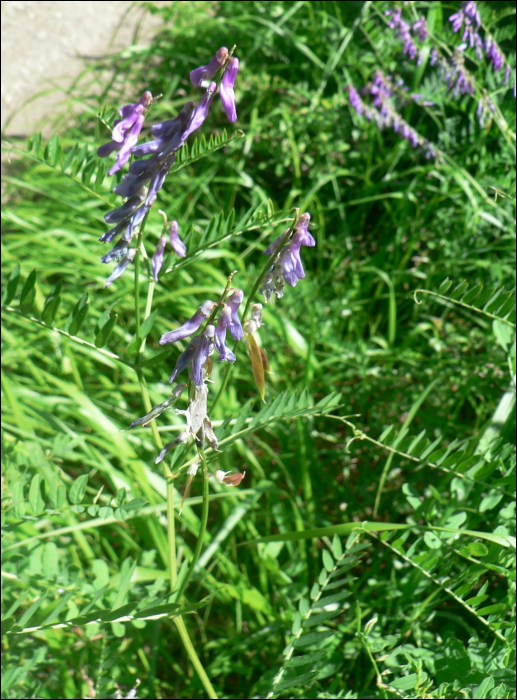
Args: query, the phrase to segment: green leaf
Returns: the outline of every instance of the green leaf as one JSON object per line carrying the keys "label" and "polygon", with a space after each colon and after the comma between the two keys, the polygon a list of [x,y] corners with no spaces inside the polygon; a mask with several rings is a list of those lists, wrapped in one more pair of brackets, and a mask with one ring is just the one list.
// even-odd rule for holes
{"label": "green leaf", "polygon": [[45,507],[45,503],[41,495],[41,477],[38,473],[32,479],[29,491],[29,495],[28,499],[34,514],[37,515],[43,511]]}
{"label": "green leaf", "polygon": [[498,320],[493,320],[493,328],[494,334],[499,344],[508,355],[510,348],[512,344],[514,334],[511,328],[506,324]]}
{"label": "green leaf", "polygon": [[330,553],[326,550],[324,550],[323,553],[322,557],[323,559],[323,563],[327,572],[331,572],[334,568],[334,562],[332,557]]}
{"label": "green leaf", "polygon": [[481,609],[477,610],[478,615],[486,615],[493,614],[507,609],[507,605],[503,604],[494,604]]}
{"label": "green leaf", "polygon": [[87,475],[80,475],[74,482],[71,487],[69,491],[69,498],[72,504],[76,505],[80,504],[84,497],[86,492],[88,477]]}
{"label": "green leaf", "polygon": [[4,296],[3,303],[7,307],[15,297],[20,277],[21,269],[19,264],[17,264],[12,271],[8,280]]}
{"label": "green leaf", "polygon": [[423,503],[420,499],[420,495],[413,486],[407,483],[403,483],[402,490],[405,495],[407,500],[412,508],[415,510],[417,510],[422,507]]}
{"label": "green leaf", "polygon": [[53,323],[58,310],[61,298],[60,296],[62,285],[61,279],[55,286],[47,298],[45,302],[42,314],[42,318],[43,322],[50,326]]}
{"label": "green leaf", "polygon": [[417,674],[413,673],[403,677],[398,678],[388,684],[397,690],[411,690],[417,687],[417,685],[422,685],[426,681],[428,677],[426,673]]}
{"label": "green leaf", "polygon": [[64,507],[66,503],[66,490],[64,486],[60,485],[60,476],[59,472],[55,471],[50,478],[49,485],[49,499],[52,507],[56,509],[60,509]]}
{"label": "green leaf", "polygon": [[442,540],[438,537],[432,532],[425,532],[424,536],[424,540],[427,546],[433,549],[439,549],[443,544]]}
{"label": "green leaf", "polygon": [[143,340],[148,336],[152,329],[157,315],[157,311],[155,310],[150,314],[148,318],[145,319],[140,328],[140,338]]}
{"label": "green leaf", "polygon": [[125,349],[124,354],[130,357],[134,356],[138,354],[142,343],[142,338],[136,334],[131,340]]}
{"label": "green leaf", "polygon": [[36,270],[33,270],[28,277],[23,287],[20,299],[20,309],[23,314],[28,315],[32,313],[36,292],[35,288],[36,280]]}
{"label": "green leaf", "polygon": [[501,492],[493,489],[483,498],[480,504],[479,508],[479,512],[482,513],[492,509],[496,507],[504,497]]}
{"label": "green leaf", "polygon": [[488,555],[489,551],[487,547],[482,543],[478,542],[474,542],[460,548],[460,552],[465,556],[474,557],[483,557]]}
{"label": "green leaf", "polygon": [[136,367],[140,368],[149,367],[156,367],[164,361],[171,355],[173,351],[173,347],[169,346],[164,350],[158,353],[154,356],[136,364]]}
{"label": "green leaf", "polygon": [[107,169],[107,165],[106,162],[102,161],[98,168],[98,170],[95,181],[94,190],[97,194],[101,193]]}
{"label": "green leaf", "polygon": [[340,538],[336,535],[334,535],[332,543],[332,550],[334,557],[338,560],[342,559],[343,553],[342,544]]}
{"label": "green leaf", "polygon": [[60,154],[62,151],[60,147],[59,141],[59,137],[55,134],[50,140],[47,145],[44,152],[44,159],[47,163],[53,167],[55,166]]}
{"label": "green leaf", "polygon": [[96,347],[101,348],[105,346],[108,342],[117,323],[118,319],[118,314],[114,313],[115,314],[110,314],[106,322],[100,328],[95,338],[95,343]]}
{"label": "green leaf", "polygon": [[89,306],[88,293],[85,293],[77,303],[70,316],[67,325],[67,332],[74,337],[80,329],[89,311]]}

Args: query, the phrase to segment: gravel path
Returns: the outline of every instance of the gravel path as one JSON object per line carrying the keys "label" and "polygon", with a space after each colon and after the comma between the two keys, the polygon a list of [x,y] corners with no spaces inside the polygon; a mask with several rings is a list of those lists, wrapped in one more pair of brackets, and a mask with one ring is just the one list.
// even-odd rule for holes
{"label": "gravel path", "polygon": [[[131,9],[133,3],[127,0],[89,1],[6,0],[1,3],[1,56],[2,60],[1,119],[2,130],[11,116],[5,136],[28,136],[34,132],[43,118],[51,114],[53,107],[63,99],[62,89],[69,86],[85,67],[85,59],[94,59],[111,54],[131,44],[134,32],[142,13],[140,8]],[[139,43],[143,42],[153,28],[159,25],[160,19],[147,14],[139,35]],[[38,98],[17,112],[27,100],[45,90],[53,91]],[[119,24],[121,24],[114,42],[110,43]]]}

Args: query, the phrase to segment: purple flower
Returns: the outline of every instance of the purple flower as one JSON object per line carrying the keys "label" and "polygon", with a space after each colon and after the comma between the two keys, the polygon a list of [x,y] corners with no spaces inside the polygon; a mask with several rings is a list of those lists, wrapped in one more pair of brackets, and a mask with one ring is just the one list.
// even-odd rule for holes
{"label": "purple flower", "polygon": [[204,383],[203,368],[211,352],[215,333],[215,327],[212,325],[208,325],[203,334],[199,337],[199,341],[193,355],[192,363],[191,376],[192,380],[196,386],[202,386]]}
{"label": "purple flower", "polygon": [[242,290],[234,290],[227,300],[227,304],[231,311],[231,316],[229,324],[229,329],[231,334],[236,341],[240,341],[244,336],[244,332],[238,314],[238,310],[244,298],[244,294]]}
{"label": "purple flower", "polygon": [[112,249],[109,253],[104,256],[101,260],[102,263],[105,264],[109,263],[115,260],[118,260],[126,254],[129,248],[130,244],[130,240],[127,240],[123,237]]}
{"label": "purple flower", "polygon": [[115,224],[120,222],[129,217],[144,201],[146,197],[146,190],[144,186],[141,189],[122,205],[105,215],[104,219],[107,224]]}
{"label": "purple flower", "polygon": [[110,177],[123,168],[129,159],[131,150],[136,144],[145,120],[145,114],[153,100],[151,93],[146,91],[137,105],[133,104],[122,107],[119,113],[122,119],[116,121],[112,134],[112,142],[104,145],[98,149],[97,155],[102,158],[106,157],[113,152],[118,151],[117,158],[115,165],[107,172]]}
{"label": "purple flower", "polygon": [[453,33],[457,33],[461,28],[463,24],[464,14],[462,10],[457,13],[452,15],[449,20],[452,24]]}
{"label": "purple flower", "polygon": [[152,267],[153,277],[156,284],[158,281],[158,276],[163,264],[164,253],[166,244],[166,236],[161,236],[152,259]]}
{"label": "purple flower", "polygon": [[352,86],[348,86],[349,94],[350,105],[357,113],[360,117],[364,111],[363,104],[359,95],[356,90]]}
{"label": "purple flower", "polygon": [[398,37],[404,44],[403,54],[408,55],[410,60],[414,60],[415,57],[420,57],[418,49],[410,34],[410,26],[401,18],[401,7],[394,10],[389,10],[384,14],[392,19],[387,23],[390,29],[398,31]]}
{"label": "purple flower", "polygon": [[179,355],[175,368],[169,380],[169,383],[173,383],[177,376],[192,364],[193,358],[201,340],[201,336],[196,336],[191,342],[184,352]]}
{"label": "purple flower", "polygon": [[172,344],[190,336],[197,331],[200,327],[208,318],[216,305],[214,302],[206,301],[191,318],[179,328],[163,335],[160,339],[159,343],[162,345]]}
{"label": "purple flower", "polygon": [[134,248],[129,250],[125,256],[113,271],[105,283],[104,288],[108,287],[117,279],[122,276],[125,271],[127,267],[133,260],[138,249]]}
{"label": "purple flower", "polygon": [[476,24],[477,28],[479,28],[481,23],[480,15],[476,4],[473,0],[469,0],[465,5],[463,9],[465,16],[469,18],[473,22]]}
{"label": "purple flower", "polygon": [[160,168],[150,183],[149,190],[147,194],[146,203],[150,208],[156,199],[159,192],[162,188],[168,174],[175,162],[176,158],[176,154],[174,153],[167,157]]}
{"label": "purple flower", "polygon": [[239,66],[239,60],[235,58],[231,58],[223,77],[220,87],[220,95],[226,115],[230,123],[234,123],[237,119],[235,100],[234,86]]}
{"label": "purple flower", "polygon": [[[185,139],[202,126],[208,115],[217,87],[216,83],[212,81],[199,105],[195,109],[190,120]],[[163,155],[168,151],[166,150],[162,155]]]}
{"label": "purple flower", "polygon": [[[305,274],[300,255],[301,246],[313,247],[316,241],[308,231],[311,216],[307,213],[301,216],[297,221],[294,234],[280,252],[274,262],[273,266],[263,280],[259,291],[264,297],[267,304],[274,292],[280,300],[283,295],[283,289],[286,282],[289,286],[294,287],[298,284],[298,281],[305,278]],[[281,237],[272,243],[264,254],[271,254],[277,251],[285,232]]]}
{"label": "purple flower", "polygon": [[119,223],[119,224],[99,238],[99,242],[110,243],[113,239],[119,235],[125,230],[123,238],[126,240],[131,240],[132,234],[131,226],[126,219]]}
{"label": "purple flower", "polygon": [[414,23],[412,29],[413,33],[417,35],[419,39],[420,43],[424,43],[428,35],[428,31],[426,19],[422,17]]}
{"label": "purple flower", "polygon": [[168,154],[176,151],[184,145],[188,136],[188,129],[194,108],[194,102],[188,102],[175,119],[166,121],[160,124],[151,127],[151,133],[156,139],[133,148],[132,153],[135,157],[139,158],[162,152],[166,150]]}
{"label": "purple flower", "polygon": [[502,85],[505,86],[507,85],[510,75],[511,71],[510,70],[510,66],[507,65],[505,72],[505,74]]}
{"label": "purple flower", "polygon": [[487,57],[493,68],[495,72],[499,72],[504,64],[504,58],[497,45],[495,42],[491,42],[490,46],[486,53]]}
{"label": "purple flower", "polygon": [[203,87],[202,83],[206,81],[211,81],[224,66],[228,58],[228,50],[226,47],[222,47],[216,54],[208,66],[202,66],[194,70],[190,74],[190,81],[194,87]]}
{"label": "purple flower", "polygon": [[280,236],[271,243],[263,254],[266,255],[271,255],[277,252],[277,251],[285,236],[288,232],[291,229],[286,229]]}
{"label": "purple flower", "polygon": [[179,237],[179,229],[177,221],[173,221],[170,225],[169,229],[170,241],[172,247],[177,256],[181,258],[185,257],[186,253],[186,247]]}
{"label": "purple flower", "polygon": [[219,355],[219,362],[226,362],[234,363],[236,360],[234,353],[226,346],[226,333],[231,320],[232,310],[229,306],[224,305],[219,314],[217,324],[215,331],[215,347]]}

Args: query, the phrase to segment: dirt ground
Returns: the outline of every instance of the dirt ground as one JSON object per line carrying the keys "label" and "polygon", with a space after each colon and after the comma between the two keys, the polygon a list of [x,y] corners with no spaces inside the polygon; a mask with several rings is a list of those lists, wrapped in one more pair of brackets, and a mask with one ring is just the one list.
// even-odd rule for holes
{"label": "dirt ground", "polygon": [[[1,81],[1,125],[3,131],[6,124],[5,136],[28,136],[38,129],[42,121],[63,98],[63,89],[71,85],[88,62],[113,53],[132,43],[134,33],[143,10],[128,0],[94,1],[7,0],[1,2]],[[147,14],[139,32],[138,43],[144,43],[160,20]],[[26,102],[43,91],[49,92],[24,106]]]}

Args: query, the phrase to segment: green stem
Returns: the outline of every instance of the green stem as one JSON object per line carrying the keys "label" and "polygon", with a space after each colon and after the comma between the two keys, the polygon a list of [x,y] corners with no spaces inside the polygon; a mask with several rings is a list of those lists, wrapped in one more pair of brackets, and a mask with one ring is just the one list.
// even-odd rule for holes
{"label": "green stem", "polygon": [[[164,460],[164,468],[167,481],[168,548],[171,593],[173,592],[177,582],[175,534],[174,487],[171,470]],[[202,683],[209,698],[217,698],[217,695],[197,655],[182,617],[178,616],[174,621],[185,649]],[[136,336],[140,335],[140,258],[142,250],[142,237],[147,217],[143,220],[138,236],[135,270],[135,306]],[[150,411],[152,407],[146,383],[141,368],[137,372],[142,398],[146,411]],[[208,515],[208,485],[206,473],[206,462],[204,462],[204,479],[206,483],[206,495],[203,499],[203,511],[204,519],[200,535],[200,543],[203,538]],[[145,313],[145,319],[149,316],[151,311],[154,292],[154,281],[149,276],[149,285]],[[162,450],[162,442],[154,419],[151,426],[155,443],[158,449]],[[145,338],[139,350],[139,359],[145,350]],[[186,582],[192,569],[192,565],[187,575]]]}
{"label": "green stem", "polygon": [[189,568],[176,594],[175,600],[179,603],[191,577],[195,569],[200,556],[207,525],[209,508],[209,495],[208,472],[207,464],[204,450],[200,448],[199,453],[202,460],[203,499],[201,520],[200,529],[192,560]]}
{"label": "green stem", "polygon": [[182,617],[176,617],[174,620],[179,633],[185,648],[194,667],[202,683],[209,698],[217,700],[218,697],[198,657],[190,639],[189,635]]}

